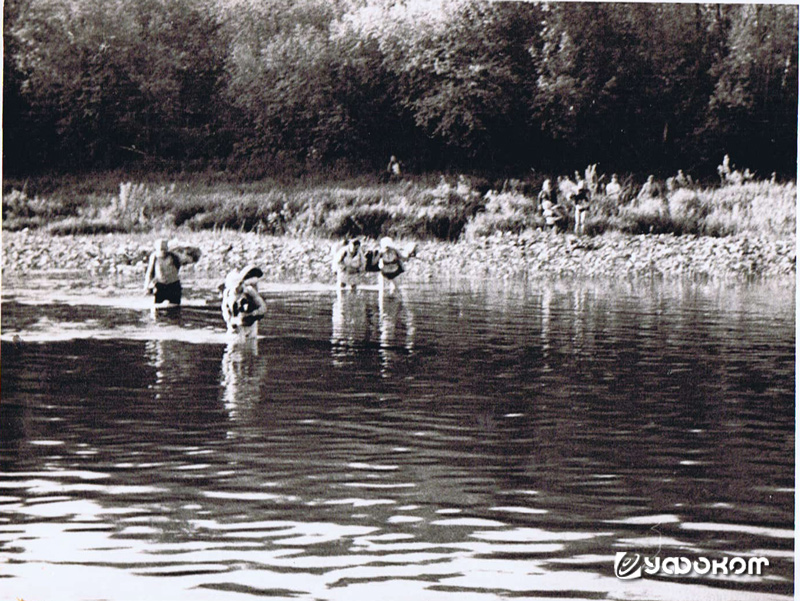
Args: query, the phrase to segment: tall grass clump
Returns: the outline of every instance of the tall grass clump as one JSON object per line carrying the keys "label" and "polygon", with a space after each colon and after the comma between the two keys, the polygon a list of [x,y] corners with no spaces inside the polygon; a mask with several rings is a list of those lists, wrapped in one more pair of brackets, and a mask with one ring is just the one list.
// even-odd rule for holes
{"label": "tall grass clump", "polygon": [[626,233],[635,234],[652,234],[675,233],[675,225],[670,215],[667,200],[660,198],[648,198],[620,207],[618,217],[610,222],[617,227],[613,228]]}
{"label": "tall grass clump", "polygon": [[529,228],[541,227],[545,221],[537,215],[537,204],[535,200],[518,192],[500,192],[488,191],[485,196],[486,203],[484,210],[474,215],[470,220],[465,229],[465,236],[470,239],[504,232],[519,233]]}
{"label": "tall grass clump", "polygon": [[683,188],[672,191],[663,197],[633,200],[617,206],[602,195],[593,199],[591,212],[587,224],[587,233],[598,234],[609,229],[633,234],[668,233],[679,235],[704,235],[720,237],[741,234],[753,234],[776,238],[794,236],[796,229],[796,183],[783,184],[767,181],[746,181],[712,188]]}
{"label": "tall grass clump", "polygon": [[725,235],[737,233],[749,233],[777,237],[794,236],[796,231],[796,212],[797,192],[795,183],[782,184],[766,181],[752,181],[702,192],[698,195],[707,208],[707,214],[704,220],[704,233],[711,235]]}
{"label": "tall grass clump", "polygon": [[3,194],[2,204],[3,216],[3,228],[9,231],[14,231],[26,228],[39,228],[56,221],[77,216],[85,203],[80,199],[72,197],[64,198],[45,197],[37,195],[30,197],[25,189],[21,190],[13,189]]}
{"label": "tall grass clump", "polygon": [[[484,204],[482,197],[472,189],[465,178],[461,177],[455,184],[442,177],[436,186],[428,187],[415,182],[407,182],[403,184],[389,184],[375,188],[363,187],[343,194],[341,190],[330,193],[320,190],[321,201],[316,206],[325,208],[326,216],[320,216],[317,208],[307,208],[319,225],[318,233],[331,237],[352,236],[363,236],[375,238],[385,235],[423,239],[456,240],[461,234],[468,221]],[[309,217],[304,213],[301,217],[308,221]]]}

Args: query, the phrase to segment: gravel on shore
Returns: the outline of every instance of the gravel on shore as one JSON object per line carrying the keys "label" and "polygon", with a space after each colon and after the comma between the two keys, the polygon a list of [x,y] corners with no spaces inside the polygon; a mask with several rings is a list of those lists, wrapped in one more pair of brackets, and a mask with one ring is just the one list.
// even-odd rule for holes
{"label": "gravel on shore", "polygon": [[[691,236],[606,234],[594,237],[583,237],[547,231],[531,230],[518,235],[502,235],[455,242],[419,242],[416,257],[407,262],[406,281],[422,281],[459,277],[536,279],[558,277],[601,278],[730,278],[741,280],[764,278],[794,278],[796,269],[795,239],[768,239],[740,236],[719,238]],[[56,237],[37,231],[3,232],[2,268],[4,280],[17,282],[29,275],[75,271],[77,277],[113,279],[117,286],[141,285],[149,254],[156,239],[166,236],[172,245],[198,246],[203,254],[197,264],[186,269],[196,278],[209,281],[222,280],[228,271],[253,263],[263,268],[266,282],[295,283],[334,283],[330,257],[338,242],[327,239],[276,237],[227,230],[198,232],[182,231],[124,234],[61,236]],[[377,246],[377,242],[365,240],[365,247]]]}

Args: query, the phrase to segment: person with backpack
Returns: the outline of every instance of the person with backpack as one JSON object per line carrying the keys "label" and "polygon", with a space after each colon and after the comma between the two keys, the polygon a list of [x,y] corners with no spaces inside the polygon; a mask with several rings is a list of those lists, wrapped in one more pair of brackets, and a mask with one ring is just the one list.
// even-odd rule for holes
{"label": "person with backpack", "polygon": [[145,278],[144,286],[147,293],[154,295],[154,304],[158,305],[165,302],[176,306],[181,304],[182,289],[179,277],[179,271],[182,263],[180,258],[174,253],[169,250],[168,241],[160,238],[155,245],[155,251],[150,256]]}
{"label": "person with backpack", "polygon": [[349,287],[353,290],[355,289],[360,275],[366,270],[366,260],[363,249],[361,247],[361,241],[357,238],[353,238],[345,241],[344,245],[337,250],[334,254],[332,265],[337,279],[337,289]]}
{"label": "person with backpack", "polygon": [[378,288],[382,292],[387,281],[390,287],[390,292],[396,292],[398,289],[395,279],[405,271],[403,262],[415,254],[416,250],[416,245],[412,245],[412,247],[406,251],[400,251],[390,237],[383,237],[380,241],[380,245],[378,262],[379,274]]}

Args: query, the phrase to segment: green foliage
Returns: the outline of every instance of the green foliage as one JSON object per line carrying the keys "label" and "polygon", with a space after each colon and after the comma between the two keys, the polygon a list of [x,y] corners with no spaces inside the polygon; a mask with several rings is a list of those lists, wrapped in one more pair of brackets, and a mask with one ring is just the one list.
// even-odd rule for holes
{"label": "green foliage", "polygon": [[530,170],[571,172],[575,165],[602,161],[604,170],[667,172],[686,165],[696,175],[712,175],[720,155],[730,153],[765,176],[771,171],[794,174],[796,170],[798,7],[790,5],[726,5],[626,3],[551,3],[432,0],[404,3],[381,0],[105,0],[10,0],[4,4],[4,138],[8,167],[21,175],[52,167],[78,172],[139,164],[146,169],[225,170],[248,179],[312,177],[331,168],[376,173],[395,153],[410,171],[464,170],[509,176]]}
{"label": "green foliage", "polygon": [[[794,5],[766,4],[748,4],[728,7],[730,25],[726,32],[728,53],[712,68],[716,79],[713,92],[708,103],[709,113],[706,124],[706,130],[714,144],[737,156],[746,158],[748,163],[759,169],[795,169],[796,157],[777,149],[796,144],[796,127],[798,96],[798,7]],[[758,153],[751,153],[753,148],[759,149]]]}
{"label": "green foliage", "polygon": [[538,76],[534,108],[546,132],[580,161],[592,162],[607,156],[606,163],[630,166],[640,162],[668,169],[684,162],[702,142],[695,139],[695,132],[701,124],[713,86],[709,71],[718,54],[714,25],[716,17],[713,7],[685,4],[671,4],[557,3],[548,8],[542,45],[536,48]]}
{"label": "green foliage", "polygon": [[[18,118],[34,124],[44,118],[51,130],[38,132],[52,146],[42,160],[64,163],[71,167],[107,166],[134,158],[191,160],[217,151],[214,132],[227,43],[219,34],[219,26],[208,6],[183,0],[76,0],[47,2],[17,2],[18,11],[5,36],[20,50],[15,56],[14,73],[22,78],[21,93],[28,105]],[[26,140],[11,140],[15,144],[26,145]]]}

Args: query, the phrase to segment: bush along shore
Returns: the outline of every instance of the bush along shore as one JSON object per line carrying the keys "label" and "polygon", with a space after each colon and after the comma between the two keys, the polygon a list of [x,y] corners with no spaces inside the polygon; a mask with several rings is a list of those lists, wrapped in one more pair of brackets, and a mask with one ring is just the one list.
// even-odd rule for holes
{"label": "bush along shore", "polygon": [[[530,279],[556,277],[605,278],[780,278],[793,282],[795,271],[795,244],[793,239],[778,240],[739,236],[720,238],[685,235],[630,235],[611,233],[591,237],[538,230],[527,230],[520,234],[500,234],[455,242],[427,241],[419,243],[416,257],[409,260],[403,278],[411,283],[462,278]],[[68,280],[79,286],[88,279],[114,287],[140,286],[150,250],[158,236],[169,236],[174,244],[197,246],[204,252],[197,264],[183,269],[185,282],[204,282],[211,287],[230,270],[252,262],[264,268],[266,282],[332,284],[331,255],[337,243],[327,238],[273,236],[232,231],[202,232],[181,231],[140,234],[71,235],[54,237],[42,231],[27,230],[3,234],[3,272],[5,281],[24,287],[24,278],[36,274],[70,272]],[[377,243],[365,239],[366,246]]]}
{"label": "bush along shore", "polygon": [[199,275],[214,277],[251,261],[262,266],[269,281],[331,283],[330,249],[345,237],[362,236],[368,243],[384,236],[421,242],[417,258],[409,262],[406,279],[426,280],[438,277],[533,277],[544,276],[617,277],[621,276],[764,277],[795,274],[796,184],[736,178],[725,172],[721,185],[681,187],[652,198],[636,198],[636,188],[629,180],[620,198],[611,201],[597,185],[582,236],[548,230],[536,197],[543,177],[492,183],[475,177],[434,175],[380,182],[368,177],[333,183],[259,181],[239,184],[198,178],[173,183],[120,183],[114,174],[23,183],[6,182],[3,198],[3,268],[6,275],[22,275],[33,270],[75,270],[127,279],[142,271],[156,237],[199,247],[204,255],[191,269]]}

